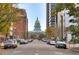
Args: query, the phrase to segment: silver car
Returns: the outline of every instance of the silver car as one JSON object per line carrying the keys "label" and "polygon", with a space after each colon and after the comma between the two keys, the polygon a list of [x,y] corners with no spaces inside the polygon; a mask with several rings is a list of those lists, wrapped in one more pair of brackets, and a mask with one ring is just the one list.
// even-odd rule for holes
{"label": "silver car", "polygon": [[4,41],[0,43],[0,47],[5,49],[10,48],[16,48],[17,47],[17,43],[16,45],[15,41],[11,40],[8,40]]}
{"label": "silver car", "polygon": [[55,47],[59,48],[63,48],[66,49],[67,47],[66,42],[64,41],[57,41],[55,45]]}

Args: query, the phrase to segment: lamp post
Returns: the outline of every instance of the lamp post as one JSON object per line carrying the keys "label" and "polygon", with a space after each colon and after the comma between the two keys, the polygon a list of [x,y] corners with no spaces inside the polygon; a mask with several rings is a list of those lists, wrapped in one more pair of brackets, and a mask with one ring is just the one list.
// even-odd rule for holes
{"label": "lamp post", "polygon": [[16,33],[16,27],[14,27],[13,32],[13,38],[16,38],[15,31]]}

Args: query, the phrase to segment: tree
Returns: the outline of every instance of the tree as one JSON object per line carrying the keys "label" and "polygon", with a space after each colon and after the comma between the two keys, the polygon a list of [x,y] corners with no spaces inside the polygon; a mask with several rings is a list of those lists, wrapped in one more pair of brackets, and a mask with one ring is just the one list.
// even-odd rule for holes
{"label": "tree", "polygon": [[46,33],[48,38],[55,37],[57,36],[57,33],[56,28],[52,27],[49,27],[46,29]]}
{"label": "tree", "polygon": [[75,15],[79,13],[76,12],[78,8],[74,8],[77,6],[76,5],[75,3],[57,3],[55,7],[52,12],[52,15],[55,15],[59,12],[65,9],[68,10],[69,10],[69,15],[71,16],[72,15],[77,16]]}
{"label": "tree", "polygon": [[37,35],[35,34],[31,34],[31,38],[33,39],[37,39]]}
{"label": "tree", "polygon": [[14,5],[11,3],[1,3],[0,6],[0,33],[7,36],[10,30],[11,22],[15,22],[13,21],[18,17],[14,16],[16,15],[16,8],[12,6]]}
{"label": "tree", "polygon": [[72,32],[72,40],[70,40],[74,43],[79,43],[79,27],[74,25],[72,25],[68,27],[70,29],[68,30]]}
{"label": "tree", "polygon": [[40,33],[38,39],[41,40],[41,39],[46,37],[46,34],[44,33]]}
{"label": "tree", "polygon": [[60,3],[56,4],[56,5],[53,11],[52,12],[52,17],[54,15],[55,17],[58,13],[59,12],[60,12],[64,10],[68,10],[69,12],[68,11],[69,16],[73,16],[77,19],[75,20],[76,19],[70,20],[70,22],[75,23],[77,23],[77,25],[73,26],[75,25],[71,25],[69,28],[69,29],[73,34],[74,35],[78,37],[79,35],[79,6],[76,5],[78,4],[72,3]]}

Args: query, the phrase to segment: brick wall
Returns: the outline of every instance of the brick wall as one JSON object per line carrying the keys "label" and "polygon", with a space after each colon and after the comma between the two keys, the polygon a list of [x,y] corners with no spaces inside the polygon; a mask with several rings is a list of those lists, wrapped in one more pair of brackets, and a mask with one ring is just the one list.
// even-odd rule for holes
{"label": "brick wall", "polygon": [[14,22],[13,29],[14,27],[14,32],[13,32],[16,38],[27,38],[28,34],[28,21],[26,11],[22,9],[19,9],[17,15],[19,15],[19,17],[18,19],[17,17],[18,21]]}

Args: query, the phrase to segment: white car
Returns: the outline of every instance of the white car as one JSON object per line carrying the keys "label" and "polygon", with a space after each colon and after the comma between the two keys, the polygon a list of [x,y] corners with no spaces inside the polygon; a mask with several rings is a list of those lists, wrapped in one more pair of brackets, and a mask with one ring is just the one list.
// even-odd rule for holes
{"label": "white car", "polygon": [[28,42],[32,42],[34,40],[32,39],[28,39]]}
{"label": "white car", "polygon": [[45,38],[43,38],[42,41],[47,43],[48,41],[49,43],[49,39]]}
{"label": "white car", "polygon": [[52,40],[51,39],[48,43],[47,41],[47,44],[54,45],[56,44],[56,41]]}
{"label": "white car", "polygon": [[19,39],[18,42],[20,44],[26,44],[30,41],[23,39]]}

